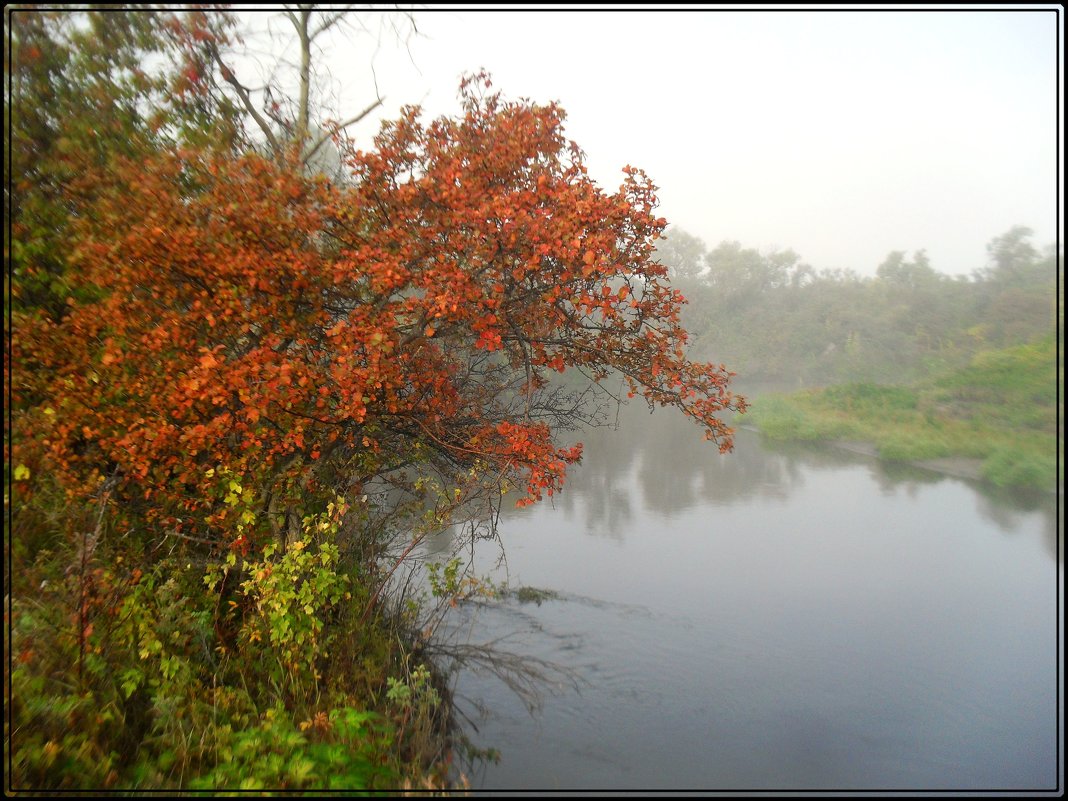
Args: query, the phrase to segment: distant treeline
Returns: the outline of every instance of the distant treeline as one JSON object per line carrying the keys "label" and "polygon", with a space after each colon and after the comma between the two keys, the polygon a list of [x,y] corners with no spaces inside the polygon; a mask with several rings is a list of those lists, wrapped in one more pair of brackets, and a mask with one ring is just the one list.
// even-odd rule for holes
{"label": "distant treeline", "polygon": [[727,365],[743,381],[787,381],[808,386],[854,381],[905,382],[968,364],[976,353],[1035,341],[1057,330],[1058,308],[1057,277],[1062,256],[1053,245],[1040,252],[1031,242],[1032,230],[1018,225],[988,244],[989,261],[967,276],[949,276],[934,269],[924,250],[915,251],[910,260],[904,251],[890,252],[873,277],[863,277],[849,270],[813,270],[792,249],[763,253],[726,240],[711,250],[700,238],[676,229],[662,242],[658,255],[671,272],[674,283],[690,301],[684,312],[684,323],[692,335],[691,355]]}

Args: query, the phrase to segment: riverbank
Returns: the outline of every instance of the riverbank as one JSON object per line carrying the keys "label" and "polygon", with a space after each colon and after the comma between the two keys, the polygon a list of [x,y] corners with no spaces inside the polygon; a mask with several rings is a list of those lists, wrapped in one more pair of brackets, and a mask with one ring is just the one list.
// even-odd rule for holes
{"label": "riverbank", "polygon": [[[973,480],[985,480],[982,471],[983,459],[958,456],[951,456],[933,459],[908,461],[912,466],[955,477]],[[871,442],[848,440],[831,440],[824,443],[829,446],[860,455],[878,459],[880,455],[878,447]],[[759,427],[752,425],[740,425],[739,428],[761,434]]]}
{"label": "riverbank", "polygon": [[[954,477],[978,481],[985,480],[982,470],[984,460],[960,456],[952,456],[925,460],[915,460],[907,462],[911,466]],[[879,450],[873,443],[861,441],[839,440],[827,441],[829,446],[876,459],[880,458]],[[738,427],[760,433],[760,429],[752,424]]]}
{"label": "riverbank", "polygon": [[826,441],[843,448],[882,459],[903,462],[955,476],[988,481],[1000,487],[1022,487],[1049,492],[1058,492],[1058,467],[1062,449],[1057,427],[1058,411],[1056,359],[1053,337],[1040,342],[1003,350],[981,352],[968,367],[906,387],[858,383],[785,394],[769,394],[756,398],[747,414],[735,420],[740,425],[751,427],[772,440]]}
{"label": "riverbank", "polygon": [[[756,413],[766,415],[749,424],[735,424],[740,428],[754,431],[772,440],[787,441],[820,441],[832,447],[883,460],[906,463],[916,467],[964,479],[990,482],[1000,487],[1020,487],[1048,492],[1063,492],[1063,487],[1056,482],[1056,457],[1051,443],[1044,451],[1034,443],[1025,441],[1018,447],[1005,443],[984,445],[973,441],[964,453],[948,453],[936,456],[910,458],[902,452],[910,443],[922,453],[950,447],[942,436],[934,440],[917,438],[915,432],[900,432],[887,435],[874,435],[869,439],[838,438],[831,432],[820,434],[820,425],[813,426],[810,417],[802,420],[793,435],[780,429],[781,420],[769,419],[766,400]],[[987,458],[970,454],[979,449],[987,450]],[[781,400],[776,398],[773,415],[779,413]],[[841,428],[841,421],[834,421],[834,428]]]}

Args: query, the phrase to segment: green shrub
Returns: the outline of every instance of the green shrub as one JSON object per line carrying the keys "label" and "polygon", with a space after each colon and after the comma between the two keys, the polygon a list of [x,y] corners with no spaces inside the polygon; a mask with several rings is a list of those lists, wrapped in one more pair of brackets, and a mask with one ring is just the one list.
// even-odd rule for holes
{"label": "green shrub", "polygon": [[12,692],[9,749],[12,788],[27,790],[246,789],[364,790],[444,783],[442,735],[448,715],[425,665],[408,672],[401,632],[383,615],[361,616],[367,588],[353,587],[355,567],[343,563],[334,540],[344,508],[331,505],[324,514],[307,518],[300,538],[282,549],[272,545],[242,566],[233,553],[205,568],[203,555],[177,547],[149,568],[143,555],[137,568],[128,540],[112,539],[79,553],[41,549],[28,574],[38,583],[37,593],[13,597],[8,651]]}
{"label": "green shrub", "polygon": [[[328,656],[333,632],[325,626],[342,600],[351,597],[349,576],[339,571],[339,547],[334,543],[345,508],[340,498],[337,504],[330,503],[327,514],[304,518],[301,539],[288,542],[283,552],[275,543],[264,547],[261,560],[245,565],[249,578],[241,584],[242,593],[248,601],[240,634],[243,649],[265,658],[264,668],[276,689],[286,688],[297,697],[317,689],[320,677],[319,662]],[[229,567],[233,569],[236,558],[232,553],[227,557]]]}
{"label": "green shrub", "polygon": [[1047,456],[1030,452],[1021,452],[1013,448],[999,447],[985,460],[981,472],[986,479],[999,486],[1050,488],[1056,486],[1057,467],[1055,458],[1052,452]]}
{"label": "green shrub", "polygon": [[305,789],[362,791],[399,786],[399,776],[389,763],[389,751],[392,741],[388,726],[375,714],[346,707],[319,714],[314,719],[296,724],[284,708],[279,706],[266,711],[258,725],[235,731],[227,727],[216,728],[214,745],[217,756],[212,770],[189,781],[188,788],[195,790],[296,790]]}

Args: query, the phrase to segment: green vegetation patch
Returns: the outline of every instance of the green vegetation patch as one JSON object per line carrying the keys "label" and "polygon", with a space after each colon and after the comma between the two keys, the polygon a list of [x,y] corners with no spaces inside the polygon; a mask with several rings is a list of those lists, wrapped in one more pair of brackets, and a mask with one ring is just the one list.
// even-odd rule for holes
{"label": "green vegetation patch", "polygon": [[1051,448],[1047,453],[1026,451],[999,447],[984,461],[982,472],[984,477],[998,486],[1021,486],[1045,488],[1055,485],[1057,478],[1057,459]]}
{"label": "green vegetation patch", "polygon": [[953,456],[983,459],[982,475],[993,484],[1049,490],[1056,486],[1058,463],[1056,348],[1053,336],[1032,343],[977,354],[969,365],[911,386],[885,386],[867,383],[856,383],[783,395],[768,395],[757,398],[743,419],[755,425],[766,438],[777,440],[864,440],[876,444],[880,458],[895,461],[920,461]]}
{"label": "green vegetation patch", "polygon": [[[370,599],[360,564],[338,546],[339,508],[305,518],[299,540],[263,549],[260,560],[239,561],[233,551],[216,562],[181,546],[152,566],[132,558],[130,545],[102,527],[94,552],[83,557],[41,548],[19,578],[12,604],[11,738],[9,743],[14,787],[57,790],[170,788],[176,791],[348,790],[360,794],[412,784],[444,788],[445,704],[426,665],[413,663],[397,621],[382,613],[361,619]],[[93,520],[98,511],[71,509],[73,520]],[[38,525],[46,517],[30,515],[27,519]]]}
{"label": "green vegetation patch", "polygon": [[950,405],[961,416],[980,418],[992,424],[999,424],[1007,428],[1040,430],[1052,434],[1056,432],[1057,387],[1057,355],[1053,335],[1037,342],[995,351],[982,351],[975,356],[969,366],[942,376],[932,381],[929,393],[937,402]]}

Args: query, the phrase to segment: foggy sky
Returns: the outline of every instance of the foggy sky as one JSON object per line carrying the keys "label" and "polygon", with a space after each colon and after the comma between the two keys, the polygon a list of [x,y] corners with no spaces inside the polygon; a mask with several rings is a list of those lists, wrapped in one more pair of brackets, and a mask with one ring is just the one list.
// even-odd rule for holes
{"label": "foggy sky", "polygon": [[607,189],[618,187],[626,163],[643,168],[660,188],[661,215],[712,246],[727,238],[761,250],[791,247],[815,268],[849,268],[870,276],[889,251],[926,249],[934,267],[946,273],[968,273],[986,263],[986,242],[1017,224],[1031,226],[1040,249],[1057,238],[1057,72],[1063,68],[1056,49],[1057,14],[1045,5],[1034,10],[845,11],[609,10],[583,11],[416,11],[418,34],[400,45],[394,37],[348,25],[347,44],[328,43],[326,50],[340,115],[364,108],[378,90],[387,100],[380,115],[353,130],[360,144],[366,147],[383,117],[394,117],[403,104],[422,104],[428,116],[457,112],[459,75],[485,68],[506,97],[560,102],[567,113],[566,134],[585,150],[591,176]]}

